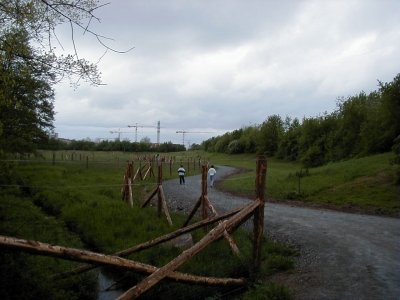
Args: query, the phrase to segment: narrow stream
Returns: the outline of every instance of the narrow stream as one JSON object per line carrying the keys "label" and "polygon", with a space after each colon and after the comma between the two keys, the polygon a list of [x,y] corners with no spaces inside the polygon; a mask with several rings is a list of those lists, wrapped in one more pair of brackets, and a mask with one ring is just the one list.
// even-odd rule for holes
{"label": "narrow stream", "polygon": [[114,300],[122,294],[123,294],[124,290],[120,289],[116,285],[116,281],[109,275],[104,272],[100,269],[98,273],[98,290],[99,290],[97,299],[100,300]]}

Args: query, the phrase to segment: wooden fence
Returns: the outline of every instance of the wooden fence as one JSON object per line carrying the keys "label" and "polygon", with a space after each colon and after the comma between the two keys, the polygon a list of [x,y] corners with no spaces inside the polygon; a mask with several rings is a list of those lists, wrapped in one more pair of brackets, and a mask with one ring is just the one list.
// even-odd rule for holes
{"label": "wooden fence", "polygon": [[[14,249],[41,255],[56,257],[64,259],[88,263],[91,265],[85,265],[71,271],[61,274],[57,274],[57,277],[64,277],[80,273],[91,269],[99,265],[105,265],[128,269],[143,273],[151,274],[126,292],[117,299],[135,299],[165,278],[183,282],[207,285],[245,285],[247,282],[245,278],[221,278],[198,276],[174,271],[179,267],[210,244],[223,237],[228,240],[232,248],[237,247],[229,235],[249,218],[254,216],[253,237],[253,263],[252,270],[253,274],[259,272],[260,268],[262,240],[264,229],[264,192],[267,166],[265,156],[257,157],[256,178],[255,182],[256,190],[256,199],[250,202],[239,209],[236,209],[222,215],[218,215],[213,208],[208,198],[207,191],[207,180],[203,181],[201,195],[187,221],[182,228],[168,234],[110,255],[83,250],[52,245],[36,241],[20,239],[6,236],[0,236],[0,247]],[[177,237],[183,234],[214,223],[218,224],[211,230],[198,242],[165,265],[159,268],[139,262],[122,258],[130,254],[159,244]],[[203,216],[202,220],[191,225],[187,224],[200,206],[202,206]],[[159,170],[159,177],[157,192],[162,191],[162,175]],[[209,208],[215,215],[211,217],[204,213]],[[203,166],[202,178],[204,177],[206,166]],[[159,209],[163,205],[159,203]]]}

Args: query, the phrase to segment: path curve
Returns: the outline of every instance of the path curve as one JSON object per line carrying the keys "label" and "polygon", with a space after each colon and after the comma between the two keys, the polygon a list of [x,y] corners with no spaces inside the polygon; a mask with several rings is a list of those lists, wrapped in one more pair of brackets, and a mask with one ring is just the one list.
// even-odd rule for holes
{"label": "path curve", "polygon": [[[265,234],[270,238],[292,244],[300,250],[300,255],[296,262],[296,271],[292,274],[278,278],[294,290],[297,299],[400,299],[400,219],[376,216],[349,213],[320,209],[307,208],[267,202],[265,210]],[[171,211],[182,211],[189,213],[201,194],[201,176],[191,176],[186,178],[186,185],[179,185],[179,180],[171,180],[163,182],[163,188]],[[241,206],[250,200],[246,198],[238,197],[209,188],[208,193],[209,199],[216,208],[218,212],[222,213]],[[217,169],[217,179],[235,172],[234,168],[219,165]]]}

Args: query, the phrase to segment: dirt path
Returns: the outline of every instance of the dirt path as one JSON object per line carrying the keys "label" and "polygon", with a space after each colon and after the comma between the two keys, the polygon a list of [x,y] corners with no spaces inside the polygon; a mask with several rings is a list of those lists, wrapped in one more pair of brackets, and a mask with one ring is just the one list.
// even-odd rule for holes
{"label": "dirt path", "polygon": [[[347,213],[320,209],[305,208],[279,204],[267,203],[265,210],[265,223],[266,235],[277,240],[290,243],[299,249],[300,255],[296,263],[296,271],[292,274],[276,278],[289,286],[296,292],[296,299],[400,299],[400,219]],[[164,190],[171,209],[190,212],[194,204],[201,194],[201,180],[199,175],[186,178],[186,185],[180,186],[178,180],[171,180],[163,183]],[[208,193],[210,200],[219,212],[225,212],[242,205],[250,199],[225,194],[209,187]],[[223,176],[235,172],[233,168],[221,166],[217,170],[217,180]]]}

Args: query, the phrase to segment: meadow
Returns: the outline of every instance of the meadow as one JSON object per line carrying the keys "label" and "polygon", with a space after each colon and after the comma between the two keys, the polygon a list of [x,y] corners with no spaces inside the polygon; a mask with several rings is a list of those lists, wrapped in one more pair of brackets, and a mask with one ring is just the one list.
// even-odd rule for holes
{"label": "meadow", "polygon": [[[302,205],[316,206],[354,212],[400,217],[400,187],[395,184],[395,166],[391,163],[394,157],[393,153],[385,153],[359,158],[355,158],[327,164],[320,167],[305,169],[298,163],[279,160],[272,158],[267,158],[268,167],[267,171],[266,194],[268,201],[281,202]],[[246,154],[232,155],[215,154],[208,157],[215,164],[222,164],[240,168],[241,172],[223,181],[220,187],[226,191],[252,198],[254,193],[255,156]]]}
{"label": "meadow", "polygon": [[[137,180],[133,187],[134,208],[130,208],[121,198],[121,188],[127,160],[133,160],[136,170],[141,166],[146,170],[146,164],[137,157],[154,157],[154,154],[137,154],[118,152],[91,152],[61,151],[57,152],[43,152],[37,157],[6,162],[2,171],[8,174],[7,181],[2,174],[2,191],[0,199],[1,234],[66,246],[87,249],[104,253],[112,253],[146,241],[179,228],[186,218],[181,214],[172,214],[173,226],[169,226],[165,218],[157,216],[157,211],[152,207],[140,208],[139,204],[154,190],[158,180],[156,169],[144,180]],[[336,209],[393,216],[399,216],[399,187],[394,184],[394,169],[391,162],[394,155],[388,153],[338,162],[315,168],[303,169],[300,164],[268,158],[266,196],[269,201],[328,207]],[[34,256],[13,251],[2,251],[1,273],[10,275],[1,282],[0,290],[3,299],[34,299],[46,296],[55,299],[95,299],[97,295],[97,271],[92,271],[79,276],[61,280],[50,280],[54,274],[72,269],[77,263],[51,258]],[[188,288],[185,284],[164,282],[147,292],[143,298],[150,299],[161,292],[165,299],[201,299],[208,297],[230,297],[240,299],[257,299],[262,295],[268,295],[272,299],[291,299],[291,293],[286,287],[268,281],[271,275],[281,272],[291,272],[297,252],[288,246],[265,240],[261,273],[252,280],[248,290],[195,286]],[[238,168],[238,173],[223,180],[218,178],[219,188],[235,194],[254,197],[256,156],[247,154],[231,155],[189,151],[164,155],[168,162],[163,165],[163,180],[177,178],[176,170],[182,163],[188,171],[188,176],[201,173],[199,162],[208,162],[215,165],[226,165]],[[224,277],[250,276],[251,234],[240,230],[233,235],[242,254],[239,258],[233,256],[224,240],[217,241],[183,266],[178,271],[209,276]],[[128,258],[161,267],[179,254],[180,250],[171,246],[161,245],[132,255]],[[130,287],[144,276],[130,272],[114,272],[110,272],[119,278],[122,287]],[[202,229],[193,232],[194,241],[198,240],[205,234]],[[18,285],[31,288],[19,290]]]}
{"label": "meadow", "polygon": [[[0,204],[1,208],[1,234],[70,247],[83,248],[104,253],[112,253],[135,245],[172,231],[180,227],[186,218],[183,214],[172,214],[173,226],[169,226],[165,218],[158,218],[156,210],[152,207],[140,208],[139,205],[155,187],[157,182],[156,176],[149,176],[144,180],[135,182],[133,189],[134,207],[130,208],[121,198],[121,188],[127,159],[138,159],[136,155],[125,153],[107,153],[61,152],[57,153],[43,152],[39,157],[9,162],[9,184],[3,184]],[[13,251],[2,252],[2,272],[12,269],[14,275],[10,277],[14,284],[3,277],[0,289],[2,295],[6,295],[5,299],[32,299],[38,295],[49,295],[54,299],[93,299],[97,296],[96,271],[68,279],[52,280],[52,276],[57,273],[70,270],[77,263],[65,262],[51,258],[34,256]],[[180,271],[208,276],[225,277],[249,277],[252,251],[251,237],[248,232],[238,231],[233,235],[241,252],[241,257],[233,256],[226,242],[221,240],[208,247],[179,269]],[[248,293],[243,289],[235,290],[233,294],[231,288],[208,288],[201,286],[195,286],[188,289],[186,284],[163,282],[145,294],[143,299],[151,299],[162,292],[164,299],[190,299],[203,299],[210,296],[230,294],[240,298],[255,292],[260,286],[250,287]],[[296,251],[287,246],[270,241],[266,241],[263,251],[263,260],[260,278],[265,278],[277,272],[292,270]],[[182,251],[170,245],[161,245],[132,255],[128,258],[161,267]],[[174,165],[164,164],[163,171],[164,179],[176,178],[176,170],[181,163],[188,169],[189,175],[199,173],[198,161],[202,153],[174,153]],[[143,275],[130,272],[117,272],[113,270],[112,274],[120,279],[120,284],[124,287],[130,287],[143,278]],[[290,292],[283,287],[269,284],[261,286],[285,298],[290,298]],[[35,286],[36,294],[26,289],[16,289],[15,282],[22,286]],[[192,233],[194,240],[198,241],[204,234],[204,230],[198,230]],[[141,164],[135,160],[136,167]],[[38,278],[39,282],[31,278]]]}

